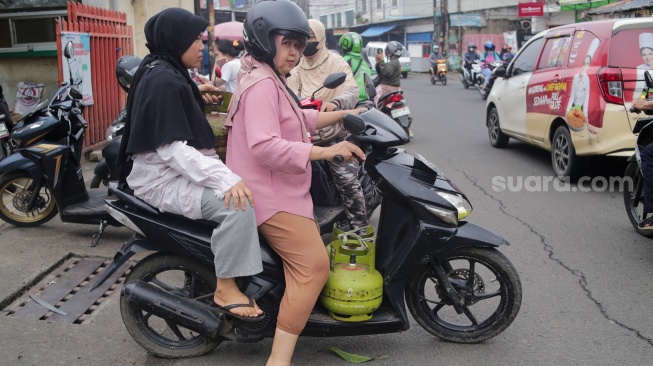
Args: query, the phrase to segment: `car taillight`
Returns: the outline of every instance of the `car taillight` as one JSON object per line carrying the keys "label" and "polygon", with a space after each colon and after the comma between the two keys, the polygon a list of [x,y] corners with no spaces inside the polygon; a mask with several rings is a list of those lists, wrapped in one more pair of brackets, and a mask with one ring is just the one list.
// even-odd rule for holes
{"label": "car taillight", "polygon": [[623,105],[624,104],[623,97],[623,80],[621,70],[617,68],[601,68],[597,73],[599,83],[602,94],[606,102]]}

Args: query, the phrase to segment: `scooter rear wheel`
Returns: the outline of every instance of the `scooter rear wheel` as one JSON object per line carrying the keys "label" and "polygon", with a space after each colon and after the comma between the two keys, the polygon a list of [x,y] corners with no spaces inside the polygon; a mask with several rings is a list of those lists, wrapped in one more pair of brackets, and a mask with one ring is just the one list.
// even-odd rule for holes
{"label": "scooter rear wheel", "polygon": [[58,211],[54,197],[48,187],[44,186],[40,189],[35,203],[30,210],[27,206],[33,194],[33,180],[26,172],[11,172],[0,177],[0,219],[12,225],[20,227],[35,227],[47,222],[57,215]]}
{"label": "scooter rear wheel", "polygon": [[451,286],[463,300],[464,314],[457,313],[447,292],[438,280],[433,266],[439,265],[431,262],[418,270],[408,282],[405,292],[407,305],[415,320],[428,332],[444,340],[459,343],[478,343],[489,339],[499,334],[509,326],[517,315],[520,308],[522,296],[521,282],[515,269],[509,260],[496,249],[466,247],[454,251],[441,266],[447,275]]}
{"label": "scooter rear wheel", "polygon": [[[165,320],[138,308],[121,295],[120,302],[121,314],[125,327],[136,342],[148,351],[164,358],[184,358],[201,356],[211,351],[221,343],[222,339],[209,338]],[[187,258],[169,254],[157,253],[147,257],[139,262],[131,271],[125,281],[124,285],[132,282],[141,281],[147,282],[169,292],[190,298],[194,298],[215,292],[216,284],[216,278],[213,269],[209,268]]]}
{"label": "scooter rear wheel", "polygon": [[638,226],[646,217],[643,212],[643,208],[644,198],[642,190],[643,186],[643,181],[640,169],[636,161],[633,161],[628,164],[625,171],[624,176],[626,182],[630,181],[632,184],[625,184],[623,194],[623,196],[626,212],[631,223],[636,231],[641,235],[648,237],[653,237],[653,232],[644,232]]}

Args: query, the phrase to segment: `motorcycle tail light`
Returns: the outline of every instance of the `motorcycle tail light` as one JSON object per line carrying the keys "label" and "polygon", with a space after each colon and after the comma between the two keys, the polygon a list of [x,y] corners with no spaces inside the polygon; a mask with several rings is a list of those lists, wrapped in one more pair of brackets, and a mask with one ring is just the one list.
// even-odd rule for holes
{"label": "motorcycle tail light", "polygon": [[388,101],[389,103],[393,103],[398,102],[403,100],[403,96],[401,94],[397,93],[389,97]]}

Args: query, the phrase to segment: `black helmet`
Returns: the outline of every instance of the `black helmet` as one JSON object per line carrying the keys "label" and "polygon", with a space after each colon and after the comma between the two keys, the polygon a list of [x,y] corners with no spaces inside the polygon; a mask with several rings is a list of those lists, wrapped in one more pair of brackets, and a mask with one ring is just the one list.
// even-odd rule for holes
{"label": "black helmet", "polygon": [[484,45],[484,49],[489,52],[492,51],[494,51],[495,47],[492,41],[487,41]]}
{"label": "black helmet", "polygon": [[468,49],[472,50],[473,49],[477,49],[477,46],[473,43],[469,43],[468,45]]}
{"label": "black helmet", "polygon": [[394,41],[390,41],[387,45],[385,50],[387,54],[388,52],[393,55],[399,57],[402,55],[403,47],[400,42]]}
{"label": "black helmet", "polygon": [[288,0],[265,0],[257,3],[248,11],[245,19],[243,33],[245,50],[249,53],[256,59],[260,61],[269,61],[273,59],[276,53],[276,48],[273,38],[273,33],[279,33],[293,38],[302,39],[306,39],[310,38],[310,28],[306,17],[302,9],[296,4]]}
{"label": "black helmet", "polygon": [[116,67],[116,76],[121,87],[125,92],[128,92],[134,76],[139,66],[142,61],[142,59],[136,56],[130,55],[125,55],[118,59]]}

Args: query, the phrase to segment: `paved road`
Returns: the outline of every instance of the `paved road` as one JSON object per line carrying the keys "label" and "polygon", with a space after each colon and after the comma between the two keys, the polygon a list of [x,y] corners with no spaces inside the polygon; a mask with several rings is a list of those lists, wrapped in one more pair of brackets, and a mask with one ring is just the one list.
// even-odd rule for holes
{"label": "paved road", "polygon": [[[346,365],[327,349],[334,346],[350,352],[372,356],[389,356],[372,363],[380,365],[457,365],[482,363],[488,365],[645,365],[653,361],[653,314],[649,302],[653,294],[653,242],[634,233],[624,213],[621,193],[608,191],[571,192],[559,192],[550,187],[548,191],[495,191],[492,180],[514,177],[544,180],[552,174],[548,153],[513,141],[503,151],[490,147],[484,125],[484,103],[477,92],[463,89],[452,73],[448,86],[431,85],[426,76],[412,74],[401,82],[414,117],[415,139],[405,148],[416,150],[432,161],[467,194],[474,207],[470,221],[489,228],[505,237],[512,245],[502,249],[520,273],[524,291],[522,309],[516,320],[504,333],[482,344],[466,345],[446,343],[435,339],[413,322],[410,330],[397,334],[327,339],[301,338],[296,353],[294,365]],[[85,324],[65,325],[38,320],[18,319],[0,314],[0,365],[263,365],[271,346],[270,339],[254,344],[225,343],[205,357],[187,360],[162,360],[148,354],[133,341],[122,324],[115,291]],[[99,246],[93,249],[88,246],[94,227],[61,223],[56,219],[40,228],[16,228],[0,222],[0,302],[6,305],[37,277],[71,254],[109,258],[129,235],[128,229],[109,228]],[[622,162],[602,159],[594,163],[599,178],[620,175],[624,167]],[[93,164],[86,164],[85,174],[89,174]]]}

